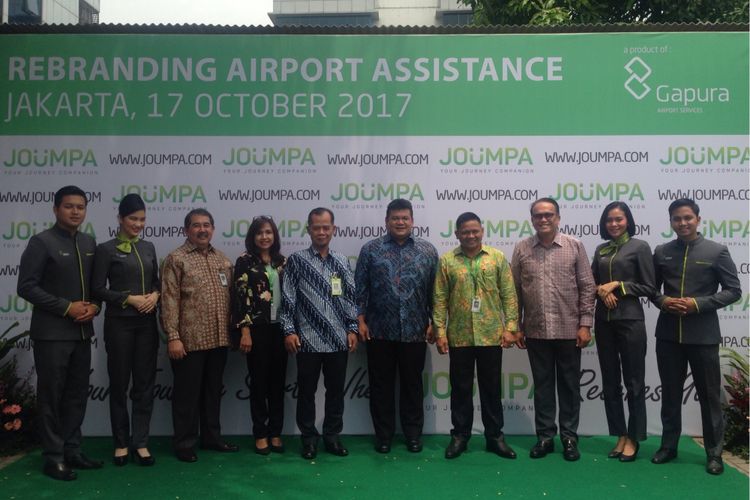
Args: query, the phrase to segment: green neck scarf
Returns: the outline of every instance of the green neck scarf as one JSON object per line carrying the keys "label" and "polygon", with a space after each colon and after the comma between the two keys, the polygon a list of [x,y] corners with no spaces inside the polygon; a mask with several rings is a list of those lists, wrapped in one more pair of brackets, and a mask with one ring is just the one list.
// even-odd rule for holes
{"label": "green neck scarf", "polygon": [[139,241],[139,237],[137,236],[131,239],[129,239],[122,235],[122,233],[118,233],[116,239],[120,242],[116,246],[117,249],[123,253],[130,254],[132,250],[132,245]]}
{"label": "green neck scarf", "polygon": [[630,237],[628,233],[626,232],[614,240],[610,240],[607,246],[603,247],[600,251],[600,255],[606,255],[614,251],[622,246],[629,241]]}

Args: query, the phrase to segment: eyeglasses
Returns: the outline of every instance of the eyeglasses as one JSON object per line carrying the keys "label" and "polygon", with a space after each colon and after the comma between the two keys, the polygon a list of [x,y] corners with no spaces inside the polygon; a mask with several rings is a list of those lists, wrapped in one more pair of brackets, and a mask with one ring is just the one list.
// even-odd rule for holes
{"label": "eyeglasses", "polygon": [[544,213],[536,213],[532,214],[532,219],[539,221],[542,220],[552,220],[557,214],[553,212],[546,212]]}

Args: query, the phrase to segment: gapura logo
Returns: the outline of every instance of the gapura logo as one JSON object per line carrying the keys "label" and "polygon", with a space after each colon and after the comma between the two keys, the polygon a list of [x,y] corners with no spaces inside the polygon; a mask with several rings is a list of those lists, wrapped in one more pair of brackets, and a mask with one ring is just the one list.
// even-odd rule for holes
{"label": "gapura logo", "polygon": [[641,58],[636,56],[627,63],[624,68],[630,75],[624,84],[625,89],[638,100],[642,99],[651,91],[651,87],[644,82],[652,73],[651,69]]}

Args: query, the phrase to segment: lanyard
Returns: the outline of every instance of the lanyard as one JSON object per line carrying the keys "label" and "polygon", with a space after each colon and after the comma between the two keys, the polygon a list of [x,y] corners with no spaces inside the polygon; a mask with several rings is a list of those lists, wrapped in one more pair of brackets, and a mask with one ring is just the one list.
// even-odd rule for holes
{"label": "lanyard", "polygon": [[480,269],[479,262],[481,258],[481,250],[480,253],[472,259],[470,259],[464,255],[463,258],[464,264],[468,271],[473,283],[473,293],[475,297],[477,295],[478,283],[478,277]]}

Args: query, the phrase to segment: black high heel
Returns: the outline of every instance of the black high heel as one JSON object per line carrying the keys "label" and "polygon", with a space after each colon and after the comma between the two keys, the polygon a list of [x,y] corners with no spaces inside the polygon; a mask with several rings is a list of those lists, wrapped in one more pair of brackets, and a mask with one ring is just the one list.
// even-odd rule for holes
{"label": "black high heel", "polygon": [[631,462],[635,461],[636,458],[639,451],[639,442],[636,441],[635,445],[635,449],[632,455],[625,455],[624,453],[620,455],[619,460],[621,462]]}
{"label": "black high heel", "polygon": [[130,450],[134,460],[141,466],[153,466],[155,463],[155,458],[151,455],[146,456],[142,456],[138,453],[136,449]]}

